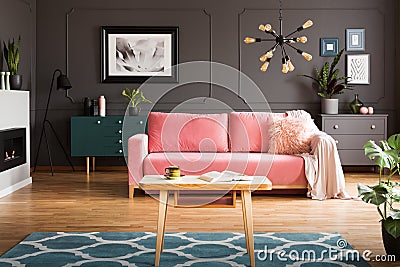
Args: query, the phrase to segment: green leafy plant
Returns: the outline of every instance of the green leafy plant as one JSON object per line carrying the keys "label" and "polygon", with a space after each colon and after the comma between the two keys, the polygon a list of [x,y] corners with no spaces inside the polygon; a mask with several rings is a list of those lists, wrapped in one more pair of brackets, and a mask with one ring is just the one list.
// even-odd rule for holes
{"label": "green leafy plant", "polygon": [[130,106],[134,108],[136,107],[143,102],[152,103],[151,101],[146,98],[145,97],[140,89],[134,89],[130,90],[129,88],[125,88],[122,92],[122,95],[127,97],[129,100]]}
{"label": "green leafy plant", "polygon": [[343,76],[339,76],[340,70],[336,68],[337,65],[341,57],[344,50],[342,49],[334,58],[333,63],[326,62],[320,70],[315,66],[315,77],[308,75],[302,74],[298,76],[306,77],[312,79],[317,87],[317,94],[321,97],[330,99],[333,95],[342,94],[345,89],[349,89],[353,86],[348,85],[348,80],[352,77]]}
{"label": "green leafy plant", "polygon": [[7,63],[8,69],[9,70],[11,75],[15,75],[17,74],[20,60],[20,54],[19,50],[21,41],[20,35],[16,44],[13,38],[12,43],[10,39],[7,46],[5,42],[3,42],[4,47],[3,51],[5,59]]}
{"label": "green leafy plant", "polygon": [[[400,174],[400,134],[391,135],[387,140],[380,141],[380,145],[378,145],[373,141],[368,141],[364,146],[365,153],[371,160],[375,160],[375,164],[380,168],[379,180],[377,185],[371,186],[362,184],[358,184],[358,193],[364,202],[375,205],[379,214],[382,218],[383,226],[389,234],[396,238],[400,236],[400,183],[391,181],[392,176],[396,174]],[[384,177],[384,170],[388,169],[388,174]]]}

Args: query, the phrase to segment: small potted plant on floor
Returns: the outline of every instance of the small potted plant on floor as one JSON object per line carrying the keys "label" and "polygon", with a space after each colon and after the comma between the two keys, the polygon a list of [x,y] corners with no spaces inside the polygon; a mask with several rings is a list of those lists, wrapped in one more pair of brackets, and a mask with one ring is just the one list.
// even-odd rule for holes
{"label": "small potted plant on floor", "polygon": [[340,70],[336,68],[344,50],[342,49],[335,57],[332,63],[326,62],[320,70],[315,66],[315,77],[308,75],[303,74],[298,76],[306,77],[312,79],[315,83],[317,90],[317,94],[322,97],[321,104],[321,112],[325,114],[338,114],[338,99],[332,98],[334,95],[343,94],[345,89],[350,89],[352,85],[348,85],[348,81],[350,77],[344,76],[339,76]]}
{"label": "small potted plant on floor", "polygon": [[358,184],[358,191],[359,195],[364,202],[375,205],[381,218],[382,236],[385,249],[388,255],[395,255],[398,262],[400,259],[400,183],[392,180],[393,176],[396,174],[400,174],[400,134],[391,135],[387,140],[380,141],[380,145],[378,145],[373,141],[368,141],[364,146],[365,153],[371,160],[375,160],[375,164],[379,167],[380,171],[379,176],[379,180],[377,184],[372,186],[362,184]]}
{"label": "small potted plant on floor", "polygon": [[153,103],[145,97],[140,89],[134,89],[130,90],[129,88],[125,88],[122,92],[122,95],[128,98],[129,100],[129,115],[132,116],[136,116],[139,114],[140,110],[140,108],[138,106],[139,104],[144,103]]}
{"label": "small potted plant on floor", "polygon": [[20,35],[16,44],[13,38],[13,41],[9,40],[7,45],[4,41],[3,44],[4,48],[3,49],[4,57],[8,67],[8,69],[10,72],[10,83],[11,89],[21,89],[22,83],[22,76],[18,74],[17,75],[18,71],[20,59],[20,54],[19,50],[21,41]]}

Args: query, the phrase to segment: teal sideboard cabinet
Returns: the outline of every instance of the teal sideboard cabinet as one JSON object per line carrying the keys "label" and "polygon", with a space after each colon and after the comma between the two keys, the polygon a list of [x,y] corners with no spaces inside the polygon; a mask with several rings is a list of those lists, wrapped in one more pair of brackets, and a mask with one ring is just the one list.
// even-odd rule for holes
{"label": "teal sideboard cabinet", "polygon": [[93,171],[95,168],[95,157],[102,156],[108,157],[123,156],[127,156],[127,141],[129,137],[139,133],[144,133],[146,124],[147,116],[108,116],[104,117],[74,116],[71,119],[71,156],[75,156],[86,157],[86,170],[88,175],[89,173],[90,157],[93,157]]}

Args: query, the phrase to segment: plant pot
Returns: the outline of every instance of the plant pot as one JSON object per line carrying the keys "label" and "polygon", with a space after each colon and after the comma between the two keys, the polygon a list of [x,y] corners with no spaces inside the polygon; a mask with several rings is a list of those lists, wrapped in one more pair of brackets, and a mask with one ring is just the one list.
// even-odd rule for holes
{"label": "plant pot", "polygon": [[10,85],[11,89],[18,90],[20,90],[22,86],[22,75],[21,75],[15,74],[17,75],[11,75],[10,78]]}
{"label": "plant pot", "polygon": [[321,113],[324,114],[338,114],[338,99],[332,99],[322,98],[321,101]]}
{"label": "plant pot", "polygon": [[131,116],[138,116],[140,111],[141,110],[137,107],[131,107],[131,105],[128,109],[130,117]]}
{"label": "plant pot", "polygon": [[383,225],[383,221],[381,222],[382,236],[383,242],[385,250],[387,255],[394,255],[396,259],[396,261],[400,261],[400,237],[396,238],[395,238],[387,232]]}

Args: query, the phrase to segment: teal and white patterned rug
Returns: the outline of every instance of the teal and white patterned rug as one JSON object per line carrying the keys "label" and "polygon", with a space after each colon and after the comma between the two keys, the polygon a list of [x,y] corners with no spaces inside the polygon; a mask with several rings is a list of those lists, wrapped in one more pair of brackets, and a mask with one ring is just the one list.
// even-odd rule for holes
{"label": "teal and white patterned rug", "polygon": [[[95,267],[132,266],[153,266],[156,238],[155,233],[145,232],[92,232],[88,233],[74,232],[34,232],[13,248],[0,257],[0,266],[52,266],[91,266]],[[371,266],[362,257],[362,252],[357,252],[337,233],[255,233],[255,257],[257,266]],[[246,253],[244,233],[166,233],[163,252],[161,256],[160,266],[249,266],[249,257]]]}

